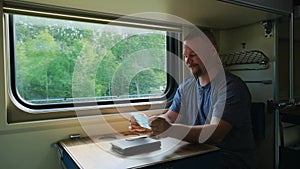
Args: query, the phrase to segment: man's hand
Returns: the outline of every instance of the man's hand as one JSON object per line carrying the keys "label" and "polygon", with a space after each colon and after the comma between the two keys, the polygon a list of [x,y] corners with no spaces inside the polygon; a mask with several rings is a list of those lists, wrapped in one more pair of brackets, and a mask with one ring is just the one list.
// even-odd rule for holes
{"label": "man's hand", "polygon": [[157,116],[158,117],[153,117],[148,121],[150,121],[150,125],[152,129],[152,135],[155,136],[163,137],[167,137],[168,135],[166,131],[173,125],[165,119],[165,118]]}
{"label": "man's hand", "polygon": [[131,116],[129,122],[129,127],[130,131],[141,132],[151,131],[150,130],[150,129],[145,128],[138,124],[137,121],[134,116]]}

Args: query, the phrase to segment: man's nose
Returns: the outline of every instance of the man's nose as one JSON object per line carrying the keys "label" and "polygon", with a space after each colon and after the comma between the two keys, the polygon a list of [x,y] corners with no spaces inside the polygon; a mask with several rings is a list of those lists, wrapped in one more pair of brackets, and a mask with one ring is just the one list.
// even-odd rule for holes
{"label": "man's nose", "polygon": [[186,57],[185,59],[185,63],[188,65],[190,65],[192,63],[192,59],[190,57]]}

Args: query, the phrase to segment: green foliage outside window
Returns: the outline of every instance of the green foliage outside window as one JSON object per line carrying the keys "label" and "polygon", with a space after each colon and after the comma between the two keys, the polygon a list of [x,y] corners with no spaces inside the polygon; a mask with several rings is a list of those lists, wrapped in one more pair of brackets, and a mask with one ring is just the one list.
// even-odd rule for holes
{"label": "green foliage outside window", "polygon": [[120,98],[137,98],[145,96],[158,96],[162,95],[166,87],[166,31],[149,30],[116,26],[94,24],[43,18],[14,15],[15,31],[15,45],[16,85],[19,95],[25,100],[31,103],[42,103],[65,102],[72,101],[73,98],[90,98],[101,100]]}

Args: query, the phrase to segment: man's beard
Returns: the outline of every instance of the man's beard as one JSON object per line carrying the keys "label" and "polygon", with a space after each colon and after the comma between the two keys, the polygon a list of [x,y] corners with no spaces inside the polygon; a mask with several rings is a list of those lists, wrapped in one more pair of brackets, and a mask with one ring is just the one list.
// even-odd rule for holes
{"label": "man's beard", "polygon": [[195,72],[193,74],[195,78],[199,78],[201,76],[202,72],[202,70],[200,68]]}
{"label": "man's beard", "polygon": [[[205,68],[201,69],[201,68],[198,64],[196,65],[198,69],[197,70],[196,72],[192,72],[194,77],[197,78],[198,78],[202,75],[206,73],[206,69]],[[195,66],[194,64],[193,66]]]}

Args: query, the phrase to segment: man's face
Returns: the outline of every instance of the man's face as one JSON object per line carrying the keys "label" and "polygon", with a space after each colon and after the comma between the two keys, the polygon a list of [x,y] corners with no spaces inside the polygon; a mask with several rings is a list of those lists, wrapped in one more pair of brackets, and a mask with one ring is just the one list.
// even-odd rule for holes
{"label": "man's face", "polygon": [[201,77],[199,76],[203,75],[207,73],[207,71],[203,63],[200,58],[188,45],[188,41],[184,44],[183,53],[185,58],[185,62],[187,66],[191,69],[192,74],[196,77]]}

